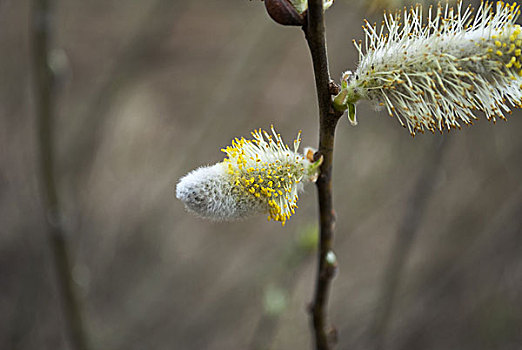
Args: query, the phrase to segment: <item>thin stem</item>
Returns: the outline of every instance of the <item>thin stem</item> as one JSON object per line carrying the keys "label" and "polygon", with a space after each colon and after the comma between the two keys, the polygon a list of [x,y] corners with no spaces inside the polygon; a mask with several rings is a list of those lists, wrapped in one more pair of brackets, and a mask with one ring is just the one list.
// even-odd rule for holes
{"label": "thin stem", "polygon": [[303,28],[312,57],[319,108],[320,124],[319,147],[317,157],[322,156],[323,160],[320,176],[316,182],[318,193],[320,228],[320,238],[318,254],[318,266],[315,291],[311,307],[311,313],[316,349],[321,350],[331,349],[334,339],[335,332],[327,323],[327,305],[330,286],[336,270],[336,263],[326,259],[328,254],[332,252],[335,217],[333,206],[332,183],[332,170],[335,128],[342,112],[334,112],[331,107],[332,103],[326,46],[323,6],[323,0],[309,0],[308,5],[307,20]]}
{"label": "thin stem", "polygon": [[63,304],[65,319],[68,326],[68,335],[70,339],[72,348],[76,350],[88,350],[79,304],[74,289],[69,252],[61,219],[61,210],[56,187],[56,181],[54,172],[55,164],[55,154],[53,150],[54,128],[53,75],[48,63],[49,47],[49,38],[51,15],[50,0],[33,0],[32,5],[31,29],[33,69],[35,86],[34,90],[36,105],[40,177],[42,196],[42,203],[46,214],[47,236],[54,260],[55,269]]}

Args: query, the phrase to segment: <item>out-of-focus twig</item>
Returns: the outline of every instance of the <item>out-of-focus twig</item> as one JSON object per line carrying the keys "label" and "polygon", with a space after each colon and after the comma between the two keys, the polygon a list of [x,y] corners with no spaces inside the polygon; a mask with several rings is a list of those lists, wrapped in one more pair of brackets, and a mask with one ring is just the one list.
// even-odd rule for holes
{"label": "out-of-focus twig", "polygon": [[320,224],[320,238],[318,254],[318,267],[315,292],[310,311],[311,311],[316,349],[321,350],[330,349],[335,341],[335,330],[327,325],[327,304],[331,282],[335,274],[336,264],[332,250],[335,218],[333,206],[332,173],[335,128],[343,112],[333,112],[330,83],[330,77],[327,58],[323,4],[323,0],[309,0],[306,21],[303,27],[312,58],[319,107],[320,121],[319,148],[316,156],[324,158],[321,167],[321,172],[317,181]]}
{"label": "out-of-focus twig", "polygon": [[300,234],[297,241],[292,242],[292,244],[282,257],[275,263],[268,281],[264,281],[263,286],[270,286],[265,289],[264,312],[259,319],[250,342],[249,350],[266,350],[271,348],[271,345],[277,333],[279,323],[282,315],[286,307],[286,297],[291,295],[298,280],[298,272],[305,264],[315,251],[317,246],[318,238],[318,233],[317,226],[313,225],[304,228]]}
{"label": "out-of-focus twig", "polygon": [[[504,199],[502,205],[494,210],[489,219],[484,226],[476,236],[468,245],[465,250],[461,251],[456,259],[452,260],[451,267],[444,272],[435,284],[430,285],[429,291],[422,296],[413,308],[417,310],[424,310],[430,307],[438,300],[450,283],[464,273],[467,266],[473,266],[474,262],[483,259],[482,253],[492,246],[492,237],[497,237],[497,232],[503,232],[503,235],[519,235],[522,222],[518,217],[522,207],[522,186],[517,187],[510,195]],[[491,181],[491,177],[479,184],[479,188]]]}
{"label": "out-of-focus twig", "polygon": [[130,83],[136,80],[136,76],[145,69],[150,67],[150,59],[145,55],[150,55],[155,48],[168,37],[169,29],[175,21],[175,16],[166,16],[170,13],[180,15],[188,4],[187,2],[179,2],[168,0],[156,0],[150,11],[137,26],[124,48],[104,75],[102,82],[93,93],[84,103],[80,104],[77,113],[79,120],[69,139],[67,155],[64,167],[69,173],[70,178],[79,178],[91,165],[96,155],[97,145],[97,135],[103,128],[107,119],[107,115],[115,100],[124,88],[128,87]]}
{"label": "out-of-focus twig", "polygon": [[436,181],[438,175],[442,157],[449,141],[447,136],[443,136],[441,140],[436,143],[432,150],[431,154],[423,164],[423,169],[420,173],[406,206],[404,215],[400,224],[386,269],[383,279],[377,306],[375,318],[370,326],[370,332],[369,341],[374,344],[374,349],[378,350],[383,349],[387,331],[392,315],[396,293],[401,280],[405,264],[411,251],[412,246],[419,226],[422,221],[426,207],[433,191],[433,186]]}
{"label": "out-of-focus twig", "polygon": [[61,216],[61,209],[57,192],[55,175],[54,130],[53,75],[49,66],[48,58],[49,52],[49,37],[52,14],[50,0],[32,0],[31,28],[32,50],[34,81],[34,91],[36,107],[38,138],[39,164],[42,198],[43,207],[45,212],[47,236],[54,260],[54,264],[63,306],[68,335],[73,349],[78,350],[84,350],[88,349],[79,303],[75,291],[71,270],[70,256]]}

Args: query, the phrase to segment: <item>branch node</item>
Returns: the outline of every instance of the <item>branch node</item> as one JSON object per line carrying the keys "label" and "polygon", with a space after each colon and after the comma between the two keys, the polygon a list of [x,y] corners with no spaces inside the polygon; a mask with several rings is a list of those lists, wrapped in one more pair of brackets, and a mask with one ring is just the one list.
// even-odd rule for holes
{"label": "branch node", "polygon": [[341,89],[341,88],[334,80],[330,80],[328,88],[329,88],[329,91],[330,95],[334,96],[340,93]]}

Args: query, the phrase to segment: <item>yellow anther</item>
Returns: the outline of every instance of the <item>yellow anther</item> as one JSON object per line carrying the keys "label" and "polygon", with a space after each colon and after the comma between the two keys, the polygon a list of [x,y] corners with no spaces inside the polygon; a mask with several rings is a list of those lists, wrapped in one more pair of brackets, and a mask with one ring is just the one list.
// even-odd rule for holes
{"label": "yellow anther", "polygon": [[495,43],[496,48],[497,47],[501,47],[502,45],[502,43],[500,41],[496,40]]}
{"label": "yellow anther", "polygon": [[496,53],[496,55],[501,56],[499,57],[503,56],[503,53],[499,50],[497,50]]}

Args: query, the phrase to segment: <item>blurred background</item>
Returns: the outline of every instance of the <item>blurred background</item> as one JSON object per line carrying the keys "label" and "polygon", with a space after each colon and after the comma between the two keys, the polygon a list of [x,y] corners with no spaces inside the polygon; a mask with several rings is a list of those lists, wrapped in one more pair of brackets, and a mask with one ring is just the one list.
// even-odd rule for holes
{"label": "blurred background", "polygon": [[[302,130],[303,145],[317,146],[317,108],[311,60],[300,28],[285,28],[269,20],[261,1],[81,0],[55,0],[53,6],[50,64],[56,74],[56,173],[74,279],[90,349],[311,349],[311,340],[307,306],[313,295],[316,266],[314,245],[317,233],[317,209],[315,187],[307,187],[299,202],[299,209],[284,228],[262,216],[234,223],[211,223],[187,214],[173,193],[177,180],[195,167],[223,160],[221,149],[237,136],[248,136],[253,128],[269,128],[272,122],[288,143]],[[481,115],[475,126],[441,136],[428,134],[413,137],[393,119],[362,104],[358,110],[359,125],[353,128],[344,117],[337,128],[334,174],[334,197],[337,216],[335,248],[340,268],[332,287],[328,313],[338,332],[338,349],[522,349],[522,116],[519,111],[494,126]],[[36,122],[29,30],[31,3],[27,0],[1,0],[0,5],[0,349],[71,349],[51,250],[46,235],[45,213],[40,200]],[[344,70],[356,68],[358,56],[350,40],[362,38],[362,18],[380,22],[383,7],[404,5],[382,1],[369,3],[338,0],[326,15],[331,74],[337,81]]]}

